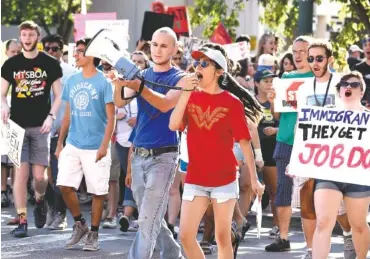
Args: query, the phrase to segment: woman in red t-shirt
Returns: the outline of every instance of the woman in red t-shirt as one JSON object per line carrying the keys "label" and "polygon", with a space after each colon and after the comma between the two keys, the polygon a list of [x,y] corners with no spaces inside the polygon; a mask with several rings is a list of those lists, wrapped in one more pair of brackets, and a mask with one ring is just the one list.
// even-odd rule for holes
{"label": "woman in red t-shirt", "polygon": [[219,258],[232,258],[233,250],[230,238],[231,234],[231,226],[234,209],[239,190],[237,177],[237,162],[233,152],[234,141],[239,142],[251,175],[252,188],[257,195],[262,196],[264,188],[258,180],[255,167],[254,158],[250,143],[250,135],[247,125],[245,115],[254,122],[258,121],[261,115],[261,108],[257,101],[242,87],[236,82],[228,72],[228,63],[225,51],[220,45],[214,44],[214,48],[204,47],[192,53],[196,75],[188,76],[185,88],[189,90],[198,88],[191,92],[187,91],[183,92],[176,107],[172,113],[169,126],[171,130],[181,130],[187,127],[187,139],[189,159],[183,194],[183,201],[181,210],[180,231],[180,236],[187,258],[204,258],[204,255],[196,239],[198,226],[211,200],[215,217],[215,235],[218,247]]}

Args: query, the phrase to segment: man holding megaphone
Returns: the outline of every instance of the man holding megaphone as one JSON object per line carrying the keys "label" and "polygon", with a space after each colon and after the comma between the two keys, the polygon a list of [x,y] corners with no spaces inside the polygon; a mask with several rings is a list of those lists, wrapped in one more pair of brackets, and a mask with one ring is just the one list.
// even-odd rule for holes
{"label": "man holding megaphone", "polygon": [[167,208],[170,187],[174,179],[178,152],[178,142],[177,133],[170,130],[168,126],[170,116],[182,92],[162,87],[156,87],[153,83],[171,86],[185,86],[184,74],[181,70],[170,65],[171,57],[177,53],[178,47],[176,35],[172,29],[166,27],[157,30],[153,35],[151,43],[151,50],[154,66],[143,71],[140,76],[146,81],[151,82],[144,86],[141,80],[114,80],[115,87],[114,102],[119,108],[130,102],[121,98],[122,87],[126,97],[134,96],[138,91],[142,93],[137,97],[138,109],[136,135],[133,141],[134,147],[134,153],[131,164],[132,168],[132,190],[139,209],[138,232],[130,250],[128,258],[133,259],[151,258],[156,242],[160,247],[162,258],[182,258],[181,249],[173,237],[164,219]]}

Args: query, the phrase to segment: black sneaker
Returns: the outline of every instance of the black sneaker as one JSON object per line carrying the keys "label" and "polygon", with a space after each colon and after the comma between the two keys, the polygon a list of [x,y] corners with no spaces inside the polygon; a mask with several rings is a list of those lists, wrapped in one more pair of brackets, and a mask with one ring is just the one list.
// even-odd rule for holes
{"label": "black sneaker", "polygon": [[16,227],[13,231],[9,232],[14,235],[16,237],[25,237],[27,236],[28,226],[27,221],[23,222],[25,223],[20,223],[17,228]]}
{"label": "black sneaker", "polygon": [[127,216],[123,215],[121,215],[119,219],[119,223],[121,227],[120,226],[120,231],[124,232],[128,232],[127,231],[129,227],[129,218]]}
{"label": "black sneaker", "polygon": [[249,230],[251,226],[251,222],[249,221],[247,221],[244,225],[243,223],[242,232],[241,241],[243,241],[245,236],[246,232],[248,232],[248,230]]}
{"label": "black sneaker", "polygon": [[44,199],[40,200],[41,201],[36,202],[35,206],[34,211],[33,210],[34,216],[35,226],[38,228],[43,228],[46,222],[47,214],[47,207]]}
{"label": "black sneaker", "polygon": [[6,208],[9,207],[10,203],[9,197],[8,197],[7,193],[4,192],[4,194],[2,191],[1,196],[1,206],[2,208]]}
{"label": "black sneaker", "polygon": [[281,239],[279,236],[275,241],[275,242],[265,247],[265,251],[270,252],[277,252],[290,251],[290,241],[288,240]]}

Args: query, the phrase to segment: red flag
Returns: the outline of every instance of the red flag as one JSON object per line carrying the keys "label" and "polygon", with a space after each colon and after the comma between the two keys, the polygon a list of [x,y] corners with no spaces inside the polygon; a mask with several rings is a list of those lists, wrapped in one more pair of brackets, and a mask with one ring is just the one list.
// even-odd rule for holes
{"label": "red flag", "polygon": [[217,43],[223,45],[232,43],[232,39],[231,37],[224,26],[220,21],[210,39],[211,42]]}

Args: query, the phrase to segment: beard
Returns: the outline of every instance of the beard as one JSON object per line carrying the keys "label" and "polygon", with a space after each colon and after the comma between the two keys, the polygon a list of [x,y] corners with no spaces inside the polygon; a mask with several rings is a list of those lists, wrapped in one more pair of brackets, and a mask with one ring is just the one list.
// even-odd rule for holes
{"label": "beard", "polygon": [[21,45],[24,51],[27,52],[31,52],[35,50],[37,46],[37,42],[38,44],[37,40],[36,42],[32,44],[29,50],[27,50],[25,45],[21,42]]}

